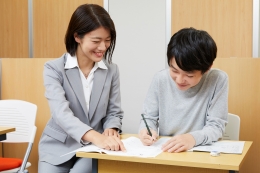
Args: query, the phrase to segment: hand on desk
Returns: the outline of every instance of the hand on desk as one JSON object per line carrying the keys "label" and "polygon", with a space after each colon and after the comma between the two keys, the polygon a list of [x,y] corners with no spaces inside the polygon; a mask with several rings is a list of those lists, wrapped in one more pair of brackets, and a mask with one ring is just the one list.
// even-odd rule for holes
{"label": "hand on desk", "polygon": [[[85,141],[93,142],[92,143],[100,148],[107,149],[105,150],[118,151],[126,151],[124,145],[120,139],[118,135],[117,137],[112,129],[113,132],[112,132],[108,129],[105,134],[101,134],[94,130],[91,130],[84,134],[82,138]],[[110,135],[112,136],[107,136],[107,134]]]}
{"label": "hand on desk", "polygon": [[150,130],[152,134],[152,136],[150,136],[147,129],[142,129],[139,133],[139,137],[142,143],[147,146],[148,144],[148,146],[153,144],[157,140],[158,136],[157,132],[151,129]]}
{"label": "hand on desk", "polygon": [[181,135],[177,135],[173,137],[169,140],[162,146],[162,150],[165,152],[170,152],[170,153],[174,152],[176,153],[188,150],[195,146],[195,140],[192,135],[188,134],[183,134]]}

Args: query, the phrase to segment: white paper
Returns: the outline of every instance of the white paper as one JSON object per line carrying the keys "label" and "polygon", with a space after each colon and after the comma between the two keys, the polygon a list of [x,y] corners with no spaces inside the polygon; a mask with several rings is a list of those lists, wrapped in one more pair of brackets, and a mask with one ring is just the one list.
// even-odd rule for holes
{"label": "white paper", "polygon": [[207,152],[216,151],[223,153],[238,154],[242,154],[244,146],[245,141],[219,141],[212,144],[213,145],[198,146],[193,148],[187,151],[203,151]]}
{"label": "white paper", "polygon": [[92,144],[78,149],[63,155],[61,157],[65,155],[77,152],[97,152],[102,153],[102,152],[110,155],[125,156],[145,157],[155,157],[162,152],[161,148],[163,144],[167,142],[170,138],[161,138],[156,141],[152,146],[144,146],[138,137],[130,137],[126,139],[123,139],[122,141],[126,149],[126,152],[118,151],[112,151],[99,148],[96,146]]}

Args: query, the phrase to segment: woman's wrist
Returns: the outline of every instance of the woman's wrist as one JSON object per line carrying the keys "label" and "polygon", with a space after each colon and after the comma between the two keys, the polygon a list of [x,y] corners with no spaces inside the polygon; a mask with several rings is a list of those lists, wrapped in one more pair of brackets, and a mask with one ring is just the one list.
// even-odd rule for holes
{"label": "woman's wrist", "polygon": [[85,141],[92,142],[93,143],[95,139],[98,135],[102,135],[96,131],[92,129],[88,131],[82,136],[82,140]]}

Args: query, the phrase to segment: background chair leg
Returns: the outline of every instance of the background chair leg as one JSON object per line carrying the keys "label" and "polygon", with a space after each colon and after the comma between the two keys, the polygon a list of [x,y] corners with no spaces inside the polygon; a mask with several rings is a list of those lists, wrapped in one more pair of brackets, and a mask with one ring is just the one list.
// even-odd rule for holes
{"label": "background chair leg", "polygon": [[29,173],[29,171],[25,169],[26,170],[20,171],[22,170],[18,170],[17,173]]}

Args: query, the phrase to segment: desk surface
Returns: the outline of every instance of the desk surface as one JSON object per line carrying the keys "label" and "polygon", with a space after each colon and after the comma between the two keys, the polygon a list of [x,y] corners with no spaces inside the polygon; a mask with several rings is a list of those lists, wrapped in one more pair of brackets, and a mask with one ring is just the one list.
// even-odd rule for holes
{"label": "desk surface", "polygon": [[15,128],[11,127],[0,127],[0,135],[5,134],[9,132],[11,132],[15,131]]}
{"label": "desk surface", "polygon": [[[174,153],[170,153],[164,152],[154,158],[146,158],[134,157],[122,156],[118,156],[96,153],[77,152],[76,155],[78,157],[83,157],[100,159],[111,160],[125,161],[132,162],[146,163],[159,164],[167,165],[182,166],[190,167],[205,168],[215,169],[228,170],[239,170],[240,167],[248,151],[252,144],[252,142],[248,141],[246,141],[244,147],[243,152],[241,155],[237,154],[219,154],[221,155],[217,157],[213,157],[207,152],[188,152]],[[137,135],[129,134],[124,134],[126,135],[121,135],[121,138],[124,139],[131,136],[135,136]]]}

